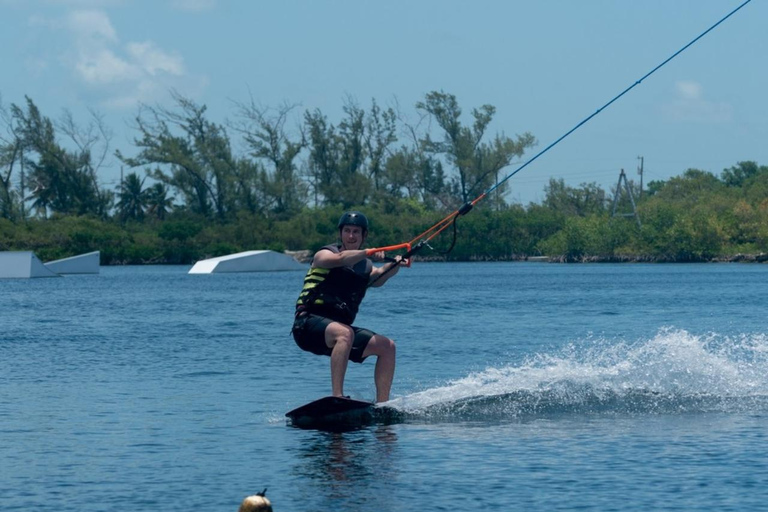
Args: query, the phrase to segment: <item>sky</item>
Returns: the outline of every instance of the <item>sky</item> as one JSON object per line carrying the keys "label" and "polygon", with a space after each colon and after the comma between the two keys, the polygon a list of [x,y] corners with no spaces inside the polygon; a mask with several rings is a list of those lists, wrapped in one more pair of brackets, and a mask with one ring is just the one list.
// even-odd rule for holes
{"label": "sky", "polygon": [[[303,111],[320,109],[334,125],[342,120],[344,103],[350,99],[367,109],[374,99],[380,106],[397,106],[406,118],[416,120],[415,104],[432,90],[455,95],[469,125],[472,109],[489,103],[497,109],[487,135],[532,133],[539,144],[501,174],[505,176],[581,122],[738,6],[744,0],[384,0],[0,0],[0,99],[4,105],[22,105],[28,95],[46,116],[57,119],[67,110],[84,126],[91,110],[98,111],[114,134],[111,146],[129,156],[136,155],[131,124],[140,104],[172,107],[171,89],[208,107],[209,120],[223,124],[236,118],[235,104],[253,102],[267,109],[297,104],[290,129],[297,127]],[[768,31],[768,1],[754,0],[509,180],[508,201],[525,204],[542,201],[548,180],[561,178],[571,186],[595,182],[610,191],[624,168],[629,179],[638,180],[639,157],[643,157],[644,181],[666,180],[694,167],[717,174],[741,161],[752,160],[768,166]],[[112,158],[101,171],[102,184],[113,187],[119,179],[120,163]]]}

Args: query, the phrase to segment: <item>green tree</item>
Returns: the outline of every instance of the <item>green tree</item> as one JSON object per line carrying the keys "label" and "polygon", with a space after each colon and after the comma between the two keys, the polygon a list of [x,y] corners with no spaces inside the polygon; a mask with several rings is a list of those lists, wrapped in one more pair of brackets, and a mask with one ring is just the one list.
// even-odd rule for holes
{"label": "green tree", "polygon": [[309,168],[318,194],[322,196],[323,204],[338,204],[347,209],[353,206],[366,204],[372,189],[371,179],[366,175],[364,166],[366,157],[364,141],[365,129],[365,111],[350,101],[344,107],[345,117],[339,124],[338,128],[328,122],[327,118],[318,110],[305,113],[305,122],[309,144]]}
{"label": "green tree", "polygon": [[128,220],[143,221],[147,205],[147,192],[143,187],[146,177],[140,178],[134,171],[126,176],[122,183],[118,187],[118,196],[119,200],[116,206],[123,222]]}
{"label": "green tree", "polygon": [[380,175],[380,188],[375,197],[378,202],[386,198],[398,199],[406,198],[422,202],[428,210],[433,210],[442,204],[442,195],[446,192],[444,173],[440,161],[423,152],[408,146],[402,146],[393,152],[386,160],[383,171]]}
{"label": "green tree", "polygon": [[0,218],[13,220],[22,215],[22,209],[23,205],[20,190],[15,190],[13,186],[13,174],[17,163],[20,167],[23,150],[20,139],[16,132],[13,118],[0,100],[0,121],[5,132],[0,134]]}
{"label": "green tree", "polygon": [[412,122],[398,107],[395,117],[399,122],[401,130],[408,142],[393,150],[389,150],[376,200],[378,202],[385,200],[391,201],[406,198],[422,203],[427,211],[450,208],[456,202],[451,198],[449,188],[446,184],[446,177],[440,157],[426,151],[423,141],[426,136],[423,132],[423,127],[429,119],[428,114],[422,112],[416,122]]}
{"label": "green tree", "polygon": [[664,261],[702,261],[718,255],[724,246],[726,236],[722,221],[706,202],[695,204],[683,200],[673,201],[655,197],[642,205],[641,214],[644,220],[639,240],[645,251]]}
{"label": "green tree", "polygon": [[70,138],[76,149],[67,150],[57,142],[56,127],[51,119],[44,117],[30,98],[26,98],[26,110],[15,105],[11,105],[11,113],[16,124],[21,147],[26,149],[25,156],[29,157],[31,195],[39,215],[46,217],[50,211],[59,213],[80,215],[91,214],[106,218],[114,196],[110,192],[101,190],[98,183],[97,172],[105,158],[111,136],[99,115],[92,112],[94,121],[82,130],[75,124],[70,113],[66,112],[58,125],[59,130]]}
{"label": "green tree", "polygon": [[[495,114],[495,107],[487,105],[472,110],[473,126],[464,126],[460,120],[462,112],[454,95],[434,91],[427,94],[424,101],[417,103],[416,108],[425,112],[431,116],[442,131],[440,140],[433,140],[429,134],[422,142],[426,151],[436,155],[444,155],[447,162],[455,168],[457,175],[451,181],[457,203],[466,203],[498,181],[500,171],[509,165],[513,158],[522,156],[525,150],[535,144],[535,138],[528,132],[514,140],[499,133],[489,142],[482,141]],[[497,188],[496,202],[501,201],[506,183]]]}
{"label": "green tree", "polygon": [[373,182],[374,190],[379,190],[383,185],[383,177],[390,146],[397,141],[396,130],[396,116],[394,110],[390,108],[382,110],[373,99],[372,105],[366,120],[365,126],[364,145],[369,159],[368,174]]}
{"label": "green tree", "polygon": [[[208,120],[205,115],[208,108],[174,92],[173,96],[177,106],[173,110],[160,107],[144,107],[136,117],[136,126],[141,136],[133,141],[140,151],[136,157],[128,158],[117,152],[117,157],[132,167],[155,164],[165,167],[167,172],[159,168],[153,174],[154,178],[179,190],[184,197],[186,205],[194,212],[209,218],[224,220],[237,209],[233,194],[237,163],[232,153],[229,137],[224,127]],[[176,135],[175,130],[181,131]]]}
{"label": "green tree", "polygon": [[733,187],[743,187],[747,181],[760,173],[761,170],[755,161],[743,161],[738,163],[736,165],[724,170],[721,175],[721,179],[726,186]]}
{"label": "green tree", "polygon": [[681,201],[692,204],[697,202],[713,193],[716,193],[722,190],[723,184],[716,176],[709,172],[696,169],[687,169],[681,176],[673,177],[666,181],[656,182],[656,181],[649,183],[649,189],[650,195],[674,202]]}
{"label": "green tree", "polygon": [[607,204],[606,193],[597,183],[582,183],[578,188],[567,186],[562,178],[558,179],[551,178],[545,188],[545,197],[543,205],[566,216],[579,216],[583,217],[592,214],[600,214],[606,211]]}
{"label": "green tree", "polygon": [[259,107],[252,101],[248,104],[237,104],[242,122],[236,127],[243,135],[253,157],[267,165],[268,171],[262,168],[256,169],[247,165],[241,167],[237,179],[240,190],[246,191],[245,200],[251,213],[256,213],[254,193],[248,183],[262,183],[264,192],[264,198],[274,212],[281,216],[286,217],[296,214],[306,203],[307,187],[300,179],[297,169],[297,157],[306,145],[304,134],[300,133],[297,139],[292,139],[287,132],[286,125],[289,115],[296,105],[284,104],[273,113],[270,109]]}
{"label": "green tree", "polygon": [[560,256],[566,261],[580,261],[589,256],[612,257],[615,249],[614,243],[615,239],[610,235],[610,226],[607,215],[590,215],[585,217],[570,216],[565,219],[565,223],[562,229],[547,239],[542,241],[539,246],[541,251],[552,256]]}
{"label": "green tree", "polygon": [[146,205],[146,211],[149,216],[161,220],[165,220],[169,212],[172,210],[174,197],[169,195],[171,190],[163,183],[155,183],[145,191]]}
{"label": "green tree", "polygon": [[759,172],[748,180],[744,185],[743,190],[743,197],[753,205],[758,208],[763,202],[768,201],[768,166],[759,166]]}

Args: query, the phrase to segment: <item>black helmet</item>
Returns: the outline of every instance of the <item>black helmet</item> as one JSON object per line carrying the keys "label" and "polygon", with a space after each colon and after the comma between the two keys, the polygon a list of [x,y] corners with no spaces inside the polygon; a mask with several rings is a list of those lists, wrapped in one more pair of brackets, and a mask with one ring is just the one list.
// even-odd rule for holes
{"label": "black helmet", "polygon": [[368,228],[368,221],[364,214],[360,212],[356,211],[351,211],[343,214],[339,220],[338,225],[338,229],[342,229],[343,226],[348,225],[358,226],[367,232]]}

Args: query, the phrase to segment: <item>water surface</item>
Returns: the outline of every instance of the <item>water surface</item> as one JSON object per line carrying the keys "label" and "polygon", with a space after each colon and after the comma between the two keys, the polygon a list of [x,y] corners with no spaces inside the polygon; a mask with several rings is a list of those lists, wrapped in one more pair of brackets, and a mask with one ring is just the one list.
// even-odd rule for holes
{"label": "water surface", "polygon": [[[330,391],[328,360],[298,350],[289,335],[293,305],[304,277],[301,272],[187,276],[188,267],[107,267],[97,276],[0,281],[0,499],[2,510],[55,509],[96,512],[116,507],[152,511],[183,507],[209,511],[235,511],[242,498],[266,488],[276,511],[452,510],[457,507],[482,510],[758,510],[768,501],[768,347],[765,292],[768,265],[561,265],[529,263],[416,264],[367,296],[357,323],[392,337],[398,342],[398,366],[391,404],[406,413],[406,423],[337,434],[287,428],[283,413]],[[374,397],[371,361],[348,370],[346,392],[356,398]]]}

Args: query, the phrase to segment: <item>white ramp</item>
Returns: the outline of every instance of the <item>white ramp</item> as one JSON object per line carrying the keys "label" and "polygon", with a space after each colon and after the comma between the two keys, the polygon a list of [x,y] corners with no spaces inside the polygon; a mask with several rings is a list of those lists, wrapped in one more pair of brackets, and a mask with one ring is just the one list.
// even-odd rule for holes
{"label": "white ramp", "polygon": [[287,255],[268,250],[258,250],[254,251],[247,251],[225,256],[198,261],[189,272],[189,274],[202,274],[236,272],[259,272],[272,271],[307,270],[307,265],[301,264],[291,257]]}
{"label": "white ramp", "polygon": [[32,251],[8,251],[6,252],[0,252],[0,278],[27,278],[50,277],[58,277],[59,275],[46,267],[36,256]]}
{"label": "white ramp", "polygon": [[100,269],[100,251],[96,251],[71,257],[48,262],[44,264],[50,270],[59,274],[98,274]]}

